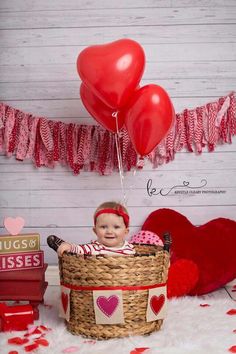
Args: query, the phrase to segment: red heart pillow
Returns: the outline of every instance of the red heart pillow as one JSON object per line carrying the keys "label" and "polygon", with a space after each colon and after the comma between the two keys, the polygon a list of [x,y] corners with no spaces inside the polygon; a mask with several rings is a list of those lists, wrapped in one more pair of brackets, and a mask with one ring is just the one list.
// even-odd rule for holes
{"label": "red heart pillow", "polygon": [[236,278],[236,222],[232,220],[224,218],[219,218],[212,220],[201,226],[195,226],[183,215],[171,209],[159,209],[150,214],[143,225],[142,229],[154,232],[161,236],[165,231],[169,231],[172,237],[171,256],[171,262],[181,259],[188,259],[192,261],[198,266],[199,274],[199,279],[195,287],[190,291],[190,295],[200,295],[208,293],[217,289],[223,286],[228,282]]}

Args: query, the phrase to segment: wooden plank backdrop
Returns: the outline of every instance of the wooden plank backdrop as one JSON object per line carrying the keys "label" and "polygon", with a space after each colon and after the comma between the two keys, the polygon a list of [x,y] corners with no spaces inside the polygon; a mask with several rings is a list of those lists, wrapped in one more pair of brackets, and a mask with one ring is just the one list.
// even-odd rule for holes
{"label": "wooden plank backdrop", "polygon": [[[141,85],[155,83],[164,87],[170,94],[177,112],[210,102],[236,89],[236,0],[118,0],[90,0],[50,0],[1,0],[0,5],[0,99],[9,105],[32,114],[66,122],[96,124],[83,106],[79,96],[80,80],[76,71],[76,60],[79,53],[87,46],[106,43],[122,38],[132,38],[143,46],[146,56],[146,67]],[[39,232],[46,260],[51,264],[57,264],[57,255],[46,246],[46,236],[53,233],[73,242],[88,242],[93,238],[92,229],[94,208],[100,203],[108,199],[123,201],[119,172],[106,176],[85,172],[75,177],[66,167],[58,166],[53,170],[45,168],[36,169],[30,161],[18,162],[1,154],[0,159],[0,234],[6,233],[3,227],[3,218],[21,216],[26,220],[25,232]],[[200,155],[183,151],[176,154],[175,160],[154,170],[148,163],[142,171],[126,173],[124,177],[125,194],[131,218],[130,234],[138,230],[150,212],[163,207],[174,209],[184,214],[197,226],[213,218],[222,217],[236,219],[236,141],[234,137],[232,144],[219,146],[211,154],[206,150]]]}

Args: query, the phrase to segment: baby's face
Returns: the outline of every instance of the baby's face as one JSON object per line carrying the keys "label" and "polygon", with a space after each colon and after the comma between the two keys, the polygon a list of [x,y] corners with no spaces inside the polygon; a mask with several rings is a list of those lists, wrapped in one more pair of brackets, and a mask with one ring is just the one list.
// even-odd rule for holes
{"label": "baby's face", "polygon": [[93,230],[96,234],[99,242],[107,247],[121,247],[124,243],[125,238],[129,231],[124,222],[123,217],[110,213],[105,213],[99,215],[96,220],[96,224]]}

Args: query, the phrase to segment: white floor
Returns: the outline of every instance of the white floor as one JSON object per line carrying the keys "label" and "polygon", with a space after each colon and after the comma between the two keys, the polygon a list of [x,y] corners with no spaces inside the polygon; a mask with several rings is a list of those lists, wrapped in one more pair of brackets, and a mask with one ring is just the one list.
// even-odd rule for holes
{"label": "white floor", "polygon": [[[59,287],[55,286],[49,286],[45,295],[45,305],[52,305],[51,307],[40,305],[40,320],[35,323],[37,325],[41,324],[53,329],[44,336],[49,342],[49,347],[41,347],[35,352],[39,354],[63,353],[63,349],[70,348],[72,352],[80,354],[129,354],[135,348],[146,347],[151,348],[145,353],[194,354],[214,354],[229,353],[228,349],[233,346],[236,346],[236,315],[227,315],[226,312],[231,309],[236,309],[236,302],[229,295],[225,288],[202,297],[188,297],[170,300],[168,306],[168,314],[160,331],[144,337],[140,336],[104,341],[91,341],[81,337],[70,334],[65,328],[63,320],[58,317]],[[0,354],[7,354],[11,351],[15,350],[19,353],[25,353],[24,346],[18,346],[8,345],[7,339],[11,337],[19,336],[23,337],[25,332],[0,333]],[[199,306],[207,303],[209,306]]]}

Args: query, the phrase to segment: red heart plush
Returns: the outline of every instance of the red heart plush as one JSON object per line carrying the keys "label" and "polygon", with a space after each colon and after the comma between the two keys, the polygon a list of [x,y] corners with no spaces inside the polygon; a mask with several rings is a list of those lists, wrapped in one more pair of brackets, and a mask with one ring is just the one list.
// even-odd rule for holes
{"label": "red heart plush", "polygon": [[199,273],[198,266],[193,261],[183,258],[173,262],[169,268],[167,286],[167,298],[178,297],[183,296],[190,293],[197,283],[199,277]]}
{"label": "red heart plush", "polygon": [[85,48],[79,55],[77,61],[77,70],[84,84],[101,100],[107,105],[117,110],[124,106],[126,104],[141,80],[145,64],[145,55],[143,50],[139,43],[130,39],[121,39],[110,43],[102,45],[96,45]]}
{"label": "red heart plush", "polygon": [[194,288],[188,293],[191,295],[200,295],[208,293],[217,289],[223,286],[228,282],[236,278],[236,222],[232,220],[224,218],[219,218],[212,220],[201,226],[195,226],[183,215],[171,209],[159,209],[150,214],[143,225],[142,229],[154,232],[161,236],[165,231],[169,231],[172,237],[171,256],[171,263],[184,258],[192,261],[198,266],[199,278]]}

